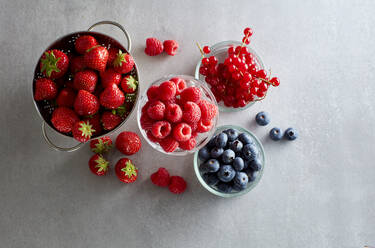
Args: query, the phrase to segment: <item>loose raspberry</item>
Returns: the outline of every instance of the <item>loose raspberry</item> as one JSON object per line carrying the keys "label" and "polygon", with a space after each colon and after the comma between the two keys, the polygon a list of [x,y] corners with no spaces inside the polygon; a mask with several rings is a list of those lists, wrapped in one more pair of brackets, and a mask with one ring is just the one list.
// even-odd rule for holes
{"label": "loose raspberry", "polygon": [[169,122],[163,121],[158,121],[153,124],[151,131],[154,137],[161,139],[162,139],[168,136],[171,132],[171,126]]}
{"label": "loose raspberry", "polygon": [[167,101],[171,99],[174,99],[176,94],[176,87],[175,83],[174,83],[170,81],[165,81],[159,85],[159,99],[163,101]]}
{"label": "loose raspberry", "polygon": [[150,87],[149,88],[147,92],[147,94],[148,100],[152,101],[154,100],[158,100],[159,98],[159,86],[155,85],[154,85]]}
{"label": "loose raspberry", "polygon": [[189,140],[191,138],[191,134],[192,132],[191,127],[187,124],[182,122],[176,125],[173,130],[173,136],[177,141],[181,142]]}
{"label": "loose raspberry", "polygon": [[150,38],[146,39],[146,44],[145,53],[150,56],[155,56],[163,52],[163,45],[161,41],[156,38]]}
{"label": "loose raspberry", "polygon": [[153,184],[154,184],[161,187],[166,187],[169,185],[170,181],[170,177],[169,173],[165,168],[161,167],[156,172],[152,174],[150,178]]}
{"label": "loose raspberry", "polygon": [[191,150],[195,148],[196,144],[196,139],[192,137],[193,138],[191,138],[188,140],[183,142],[179,142],[179,147],[182,149],[187,150]]}
{"label": "loose raspberry", "polygon": [[170,81],[174,82],[176,86],[176,95],[180,95],[185,88],[186,88],[186,84],[185,80],[177,77],[170,79]]}
{"label": "loose raspberry", "polygon": [[143,113],[141,116],[140,120],[141,126],[144,130],[151,130],[153,125],[155,121],[148,116],[147,114]]}
{"label": "loose raspberry", "polygon": [[146,132],[146,134],[149,140],[155,143],[159,143],[162,139],[157,138],[153,136],[152,132],[150,130]]}
{"label": "loose raspberry", "polygon": [[200,106],[201,114],[201,118],[204,120],[212,120],[216,115],[218,111],[217,106],[208,101],[204,99],[201,99],[198,103],[199,108]]}
{"label": "loose raspberry", "polygon": [[183,113],[183,120],[190,124],[191,123],[195,123],[199,121],[201,117],[201,112],[199,107],[196,103],[188,101],[184,104]]}
{"label": "loose raspberry", "polygon": [[169,136],[163,139],[159,142],[160,146],[162,147],[165,152],[172,152],[176,150],[178,148],[179,144],[172,136]]}
{"label": "loose raspberry", "polygon": [[169,121],[173,123],[177,123],[181,121],[182,117],[182,111],[179,105],[177,104],[168,104],[165,111],[165,118]]}
{"label": "loose raspberry", "polygon": [[73,89],[69,88],[63,88],[59,93],[56,100],[57,105],[60,107],[64,106],[65,107],[73,107],[76,95],[75,91]]}
{"label": "loose raspberry", "polygon": [[204,120],[202,119],[198,122],[197,131],[198,132],[202,133],[207,132],[212,129],[213,125],[213,121],[211,120]]}
{"label": "loose raspberry", "polygon": [[189,101],[197,103],[200,100],[201,96],[201,92],[199,88],[195,87],[190,87],[185,89],[184,89],[181,94],[181,98],[182,102],[186,102]]}
{"label": "loose raspberry", "polygon": [[172,176],[170,179],[169,189],[171,193],[178,194],[183,193],[186,189],[187,185],[186,181],[181,177],[179,176]]}
{"label": "loose raspberry", "polygon": [[121,152],[126,155],[132,155],[136,153],[140,150],[141,146],[141,141],[139,137],[136,133],[124,131],[125,132],[120,133],[116,139],[116,148]]}
{"label": "loose raspberry", "polygon": [[147,113],[149,117],[155,120],[162,120],[164,117],[165,109],[165,105],[161,101],[157,101],[152,103],[151,103],[147,110]]}
{"label": "loose raspberry", "polygon": [[177,52],[177,50],[179,46],[177,42],[178,41],[172,40],[167,40],[163,42],[164,50],[168,55],[174,56]]}

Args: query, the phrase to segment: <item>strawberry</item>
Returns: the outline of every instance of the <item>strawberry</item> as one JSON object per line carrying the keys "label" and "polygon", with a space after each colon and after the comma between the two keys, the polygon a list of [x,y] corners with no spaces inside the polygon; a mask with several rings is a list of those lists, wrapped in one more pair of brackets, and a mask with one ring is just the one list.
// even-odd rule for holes
{"label": "strawberry", "polygon": [[135,63],[133,58],[130,54],[126,53],[122,53],[122,52],[120,49],[119,51],[114,61],[113,60],[113,65],[116,72],[123,74],[125,74],[129,72],[133,69]]}
{"label": "strawberry", "polygon": [[91,93],[94,92],[96,86],[97,80],[98,82],[98,77],[95,71],[91,70],[86,70],[78,72],[77,72],[74,77],[74,79],[73,84],[75,89],[80,90],[85,90]]}
{"label": "strawberry", "polygon": [[109,136],[105,136],[91,141],[90,143],[90,147],[93,152],[95,153],[102,154],[108,152],[112,147],[112,141],[110,137]]}
{"label": "strawberry", "polygon": [[109,54],[108,55],[108,50],[104,47],[103,47],[99,45],[91,48],[84,54],[84,63],[87,67],[100,71],[104,71],[106,66]]}
{"label": "strawberry", "polygon": [[120,181],[124,182],[125,183],[131,183],[137,180],[138,170],[130,159],[126,158],[122,158],[116,163],[115,168],[115,172]]}
{"label": "strawberry", "polygon": [[129,75],[128,75],[124,77],[121,82],[121,87],[125,93],[134,93],[137,88],[138,82],[133,76]]}
{"label": "strawberry", "polygon": [[84,90],[79,90],[79,91],[75,100],[74,104],[74,108],[77,114],[80,115],[92,115],[96,113],[99,109],[100,105],[98,100],[96,96]]}
{"label": "strawberry", "polygon": [[99,114],[94,114],[96,115],[89,116],[83,120],[86,121],[84,122],[89,121],[90,125],[92,125],[92,126],[95,131],[93,135],[93,136],[97,136],[101,134],[103,130]]}
{"label": "strawberry", "polygon": [[72,57],[70,60],[70,71],[73,73],[77,73],[75,72],[82,71],[84,68],[85,70],[85,65],[83,60],[83,56],[75,56],[77,57]]}
{"label": "strawberry", "polygon": [[58,107],[60,108],[56,108],[52,114],[52,116],[51,121],[54,127],[59,131],[63,133],[68,133],[72,131],[73,124],[79,121],[79,119],[77,115],[72,109],[65,107]]}
{"label": "strawberry", "polygon": [[34,98],[36,101],[45,100],[51,100],[55,98],[57,94],[57,87],[55,83],[51,80],[46,78],[39,78],[41,79],[37,79],[35,83],[35,89]]}
{"label": "strawberry", "polygon": [[55,49],[51,50],[49,50],[44,53],[41,58],[40,64],[41,72],[47,77],[53,79],[58,78],[62,76],[67,72],[69,65],[69,59],[67,55],[63,52],[59,50]]}
{"label": "strawberry", "polygon": [[113,84],[119,85],[121,80],[121,74],[116,72],[113,68],[110,68],[102,72],[100,72],[101,83],[104,88],[105,88]]}
{"label": "strawberry", "polygon": [[75,91],[73,89],[69,88],[63,88],[59,93],[57,97],[56,102],[59,107],[63,106],[68,107],[73,107],[76,95]]}
{"label": "strawberry", "polygon": [[140,150],[141,146],[141,141],[139,137],[136,133],[124,131],[125,132],[120,133],[116,139],[116,148],[121,152],[126,155],[132,155],[136,153]]}
{"label": "strawberry", "polygon": [[100,104],[105,107],[109,109],[115,109],[119,107],[124,103],[125,99],[124,93],[120,90],[116,84],[113,84],[104,89],[100,95]]}
{"label": "strawberry", "polygon": [[104,129],[107,130],[111,130],[118,126],[121,122],[122,121],[121,117],[109,111],[105,111],[102,115],[101,117],[101,121]]}
{"label": "strawberry", "polygon": [[73,137],[78,141],[83,143],[88,141],[91,137],[93,134],[95,130],[93,129],[92,125],[90,125],[89,121],[79,121],[74,124],[72,129]]}
{"label": "strawberry", "polygon": [[120,50],[117,48],[112,47],[108,49],[109,54],[107,63],[108,65],[108,67],[112,67],[113,65],[114,60],[116,59],[117,55],[118,54]]}
{"label": "strawberry", "polygon": [[85,54],[86,51],[91,48],[98,45],[98,43],[95,38],[89,35],[86,35],[78,37],[76,41],[75,42],[75,48],[77,52],[81,54]]}
{"label": "strawberry", "polygon": [[88,163],[91,171],[92,172],[96,175],[98,176],[102,176],[106,174],[108,170],[109,164],[109,163],[103,156],[99,154],[94,154],[90,159]]}

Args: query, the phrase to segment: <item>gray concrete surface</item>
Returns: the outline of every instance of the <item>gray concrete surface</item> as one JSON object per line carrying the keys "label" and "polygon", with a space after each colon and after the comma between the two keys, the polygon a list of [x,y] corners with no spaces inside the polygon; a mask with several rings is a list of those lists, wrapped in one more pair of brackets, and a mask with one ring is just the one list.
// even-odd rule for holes
{"label": "gray concrete surface", "polygon": [[[343,247],[358,248],[367,245],[375,246],[375,174],[374,151],[375,91],[374,0],[347,1],[332,0],[306,1],[289,0],[283,1],[83,1],[10,1],[0,0],[0,34],[1,64],[0,108],[1,152],[0,191],[0,247],[56,248],[67,247],[310,247]],[[97,178],[89,172],[87,162],[91,154],[87,146],[79,151],[68,154],[51,150],[42,139],[40,128],[41,121],[33,106],[30,91],[34,66],[43,49],[58,37],[71,32],[87,29],[93,23],[104,19],[115,20],[127,27],[135,43],[133,52],[141,74],[142,91],[155,79],[170,73],[192,74],[200,55],[194,43],[210,44],[229,39],[241,39],[243,27],[250,25],[254,30],[253,45],[269,68],[281,78],[281,87],[271,91],[266,100],[241,113],[221,114],[220,124],[237,124],[251,129],[264,143],[267,155],[267,163],[264,176],[259,185],[248,195],[234,199],[223,199],[213,196],[200,186],[194,174],[191,156],[177,158],[166,156],[153,150],[144,142],[140,153],[131,157],[140,169],[139,181],[131,185],[124,185],[117,180],[113,172],[104,178]],[[174,174],[182,175],[188,182],[188,191],[180,196],[171,195],[168,190],[154,187],[149,180],[150,175],[158,166],[164,166]],[[150,58],[143,53],[145,38],[177,39],[182,47],[175,57],[162,56]],[[267,139],[267,132],[274,126],[285,128],[292,126],[300,130],[300,138],[295,142],[274,143]],[[267,127],[256,127],[253,122],[254,115],[262,109],[271,113],[272,123]],[[123,129],[138,132],[135,113]],[[115,162],[121,155],[113,153],[110,161]],[[67,142],[59,136],[53,136],[61,143]]]}

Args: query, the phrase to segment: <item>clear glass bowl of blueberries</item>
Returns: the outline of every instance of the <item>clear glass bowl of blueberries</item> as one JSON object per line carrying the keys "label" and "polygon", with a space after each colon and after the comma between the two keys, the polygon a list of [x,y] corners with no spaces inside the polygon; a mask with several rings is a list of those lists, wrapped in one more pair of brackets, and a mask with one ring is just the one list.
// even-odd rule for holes
{"label": "clear glass bowl of blueberries", "polygon": [[199,182],[210,192],[218,196],[225,197],[231,197],[243,195],[252,190],[258,183],[262,176],[265,164],[265,153],[262,145],[256,136],[249,131],[241,127],[230,125],[225,125],[217,128],[212,138],[205,146],[195,153],[194,158],[194,169]]}

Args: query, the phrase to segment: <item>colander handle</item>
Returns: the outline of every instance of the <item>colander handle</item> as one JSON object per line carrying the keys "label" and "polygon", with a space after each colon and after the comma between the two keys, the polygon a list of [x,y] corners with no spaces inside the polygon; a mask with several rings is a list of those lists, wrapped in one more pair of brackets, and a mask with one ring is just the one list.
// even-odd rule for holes
{"label": "colander handle", "polygon": [[42,122],[42,133],[45,140],[48,145],[52,148],[58,151],[71,152],[75,151],[81,148],[84,144],[85,143],[80,143],[72,147],[64,148],[66,147],[60,147],[54,144],[47,135],[46,131],[46,127],[45,122]]}
{"label": "colander handle", "polygon": [[110,21],[101,21],[94,24],[88,28],[88,31],[90,31],[95,27],[97,26],[106,24],[113,25],[119,28],[124,34],[127,40],[128,44],[127,51],[130,52],[131,50],[131,40],[129,34],[122,25],[116,22]]}

